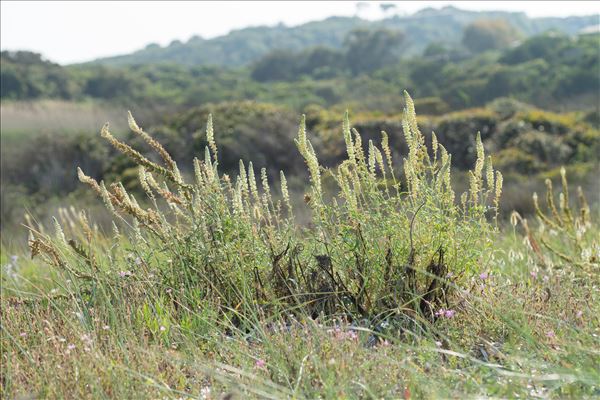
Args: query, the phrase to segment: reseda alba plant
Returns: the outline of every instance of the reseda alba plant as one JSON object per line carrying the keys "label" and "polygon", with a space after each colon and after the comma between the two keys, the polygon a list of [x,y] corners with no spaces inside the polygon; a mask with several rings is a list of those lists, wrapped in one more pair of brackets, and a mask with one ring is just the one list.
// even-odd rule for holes
{"label": "reseda alba plant", "polygon": [[[307,166],[310,181],[305,198],[312,216],[312,223],[306,227],[296,223],[284,173],[280,172],[280,188],[272,190],[267,171],[263,168],[258,175],[251,162],[240,161],[239,173],[234,177],[218,172],[219,154],[210,116],[206,128],[207,145],[203,160],[195,159],[193,163],[193,179],[186,179],[169,153],[139,126],[129,113],[129,127],[162,158],[162,163],[153,162],[127,144],[112,136],[106,124],[101,135],[118,150],[139,165],[139,181],[146,198],[140,202],[118,182],[108,186],[93,179],[78,168],[79,179],[95,191],[114,215],[115,246],[126,237],[137,256],[135,264],[116,256],[102,266],[91,262],[71,264],[66,254],[77,252],[78,256],[92,258],[74,241],[64,242],[36,232],[29,240],[34,254],[45,253],[52,264],[86,277],[90,283],[131,264],[130,278],[143,286],[151,274],[153,288],[161,293],[177,290],[176,309],[190,311],[214,306],[225,317],[241,324],[247,316],[284,310],[314,317],[340,315],[350,318],[384,318],[390,315],[401,315],[414,319],[435,320],[436,310],[449,305],[453,288],[479,269],[484,262],[494,228],[487,220],[496,216],[502,185],[502,175],[493,169],[490,157],[486,159],[480,136],[476,137],[477,161],[470,175],[470,189],[457,200],[451,182],[451,156],[432,133],[430,147],[418,128],[412,99],[407,93],[402,132],[410,150],[401,163],[404,177],[395,166],[388,135],[383,131],[380,146],[370,141],[364,144],[360,134],[351,127],[347,113],[342,126],[347,156],[336,169],[328,170],[321,166],[302,117],[295,143]],[[337,184],[337,195],[327,198],[322,177],[330,173]],[[102,278],[105,284],[121,286],[123,280]],[[105,269],[104,275],[96,273],[93,268]]]}
{"label": "reseda alba plant", "polygon": [[581,187],[577,187],[578,209],[573,209],[569,196],[569,188],[565,169],[563,166],[560,171],[561,179],[561,190],[558,197],[559,202],[557,208],[551,179],[546,179],[546,213],[540,206],[537,193],[533,193],[533,202],[538,222],[538,227],[537,231],[530,229],[527,219],[521,217],[515,210],[512,214],[511,221],[514,227],[519,223],[524,227],[526,243],[535,256],[536,264],[546,268],[559,269],[568,266],[569,270],[577,275],[596,274],[600,271],[600,245],[588,203]]}

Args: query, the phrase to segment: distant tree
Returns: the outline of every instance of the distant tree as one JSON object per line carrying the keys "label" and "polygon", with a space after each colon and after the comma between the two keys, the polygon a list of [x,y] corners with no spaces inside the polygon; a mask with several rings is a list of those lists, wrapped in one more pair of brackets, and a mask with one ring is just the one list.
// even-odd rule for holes
{"label": "distant tree", "polygon": [[252,70],[251,77],[255,80],[261,82],[284,80],[292,80],[296,74],[298,57],[295,53],[287,50],[275,50],[262,58],[255,64]]}
{"label": "distant tree", "polygon": [[18,99],[26,97],[27,93],[27,85],[25,81],[19,77],[19,75],[15,69],[3,66],[3,67],[0,71],[0,94],[3,99]]}
{"label": "distant tree", "polygon": [[465,28],[462,41],[464,46],[474,53],[479,53],[488,50],[500,49],[508,47],[512,43],[519,38],[519,32],[505,20],[476,20]]}
{"label": "distant tree", "polygon": [[385,66],[397,62],[400,58],[401,52],[405,37],[403,31],[383,29],[372,30],[364,29],[358,29],[349,33],[345,40],[346,62],[353,74],[367,73],[372,72]]}
{"label": "distant tree", "polygon": [[42,58],[41,54],[28,51],[2,51],[1,56],[2,58],[15,63],[25,65],[40,65],[44,64],[51,65],[56,65],[46,61]]}
{"label": "distant tree", "polygon": [[155,43],[150,43],[143,49],[148,50],[156,50],[161,48],[161,46],[159,44]]}
{"label": "distant tree", "polygon": [[388,14],[392,14],[396,9],[397,11],[397,5],[392,3],[383,3],[379,5],[379,7],[382,13],[387,15]]}
{"label": "distant tree", "polygon": [[434,42],[429,44],[426,48],[423,53],[423,56],[433,58],[440,57],[447,54],[448,53],[448,49],[442,44],[437,42]]}
{"label": "distant tree", "polygon": [[300,57],[302,58],[301,67],[299,71],[300,73],[314,76],[318,71],[322,72],[326,70],[330,71],[328,75],[336,75],[336,73],[345,68],[344,63],[344,54],[337,50],[325,47],[316,47],[301,53]]}
{"label": "distant tree", "polygon": [[567,35],[554,32],[547,32],[547,33],[528,39],[515,48],[509,50],[500,58],[500,62],[508,64],[517,64],[538,58],[546,59],[547,61],[556,59],[561,49],[571,45],[570,39]]}
{"label": "distant tree", "polygon": [[341,71],[345,70],[344,59],[344,53],[337,50],[320,46],[297,53],[286,50],[278,50],[271,52],[254,64],[251,75],[253,79],[260,82],[275,81],[292,81],[297,79],[303,75],[307,75],[317,79],[330,78],[338,75]]}
{"label": "distant tree", "polygon": [[73,81],[65,68],[57,64],[44,60],[40,54],[27,51],[3,51],[0,56],[1,67],[0,71],[1,83],[1,94],[3,98],[20,99],[49,98],[58,98],[69,99],[75,96],[78,90],[77,83]]}
{"label": "distant tree", "polygon": [[143,84],[139,81],[139,77],[125,71],[101,67],[95,70],[93,75],[90,76],[85,83],[83,93],[91,97],[106,99],[125,98],[131,98],[142,93],[144,89]]}
{"label": "distant tree", "polygon": [[201,43],[205,41],[201,36],[197,35],[193,35],[188,41],[187,43]]}

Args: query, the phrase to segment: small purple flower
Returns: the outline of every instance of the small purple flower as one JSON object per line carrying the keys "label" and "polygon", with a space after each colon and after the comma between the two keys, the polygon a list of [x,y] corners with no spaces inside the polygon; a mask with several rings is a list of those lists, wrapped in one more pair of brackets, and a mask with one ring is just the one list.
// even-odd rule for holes
{"label": "small purple flower", "polygon": [[439,309],[435,314],[435,316],[447,318],[449,319],[454,317],[456,312],[452,309]]}
{"label": "small purple flower", "polygon": [[531,271],[530,274],[533,279],[536,279],[538,274],[537,273],[536,271]]}
{"label": "small purple flower", "polygon": [[65,349],[65,354],[67,355],[71,354],[71,352],[77,347],[73,344],[68,344],[67,347],[66,351]]}
{"label": "small purple flower", "polygon": [[548,330],[550,331],[546,332],[546,337],[550,338],[554,338],[555,336],[555,332],[552,330]]}
{"label": "small purple flower", "polygon": [[255,367],[259,369],[262,369],[266,367],[266,362],[262,359],[257,359],[255,363]]}
{"label": "small purple flower", "polygon": [[358,336],[356,332],[354,331],[349,331],[346,336],[349,340],[356,341],[358,340]]}
{"label": "small purple flower", "polygon": [[581,318],[583,314],[583,311],[579,310],[578,312],[577,310],[576,316],[579,318]]}
{"label": "small purple flower", "polygon": [[20,335],[20,337],[27,337],[27,333],[25,332],[21,332]]}
{"label": "small purple flower", "polygon": [[120,271],[119,274],[119,276],[123,278],[129,276],[133,275],[132,274],[131,271]]}
{"label": "small purple flower", "polygon": [[447,318],[453,318],[455,315],[455,310],[449,309],[450,310],[445,310],[444,316]]}
{"label": "small purple flower", "polygon": [[489,274],[487,272],[483,272],[479,275],[480,279],[485,280],[489,278]]}

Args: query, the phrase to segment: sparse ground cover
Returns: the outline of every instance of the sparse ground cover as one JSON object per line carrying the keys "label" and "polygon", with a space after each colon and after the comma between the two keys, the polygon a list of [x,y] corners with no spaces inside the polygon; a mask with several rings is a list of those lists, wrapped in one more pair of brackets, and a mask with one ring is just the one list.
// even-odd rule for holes
{"label": "sparse ground cover", "polygon": [[[130,118],[130,129],[158,155],[150,160],[103,128],[102,136],[139,166],[139,184],[146,196],[137,198],[121,183],[98,182],[80,170],[79,179],[91,187],[114,217],[113,229],[98,229],[90,215],[74,209],[62,209],[52,225],[42,226],[29,219],[31,260],[21,255],[14,259],[14,249],[2,248],[2,395],[8,398],[450,398],[481,397],[520,398],[591,398],[600,396],[600,292],[600,249],[597,211],[592,211],[580,191],[570,190],[564,170],[546,184],[548,195],[538,194],[531,200],[537,216],[528,220],[515,213],[506,227],[498,228],[498,207],[504,181],[484,152],[481,137],[473,135],[477,156],[464,195],[455,191],[451,179],[452,158],[435,136],[421,133],[408,95],[402,129],[408,151],[392,160],[389,139],[364,140],[345,118],[342,129],[346,153],[338,168],[323,168],[302,122],[295,142],[307,166],[309,181],[304,199],[310,223],[298,225],[295,215],[301,212],[289,193],[283,172],[276,184],[265,171],[254,171],[252,164],[241,162],[237,176],[219,173],[219,133],[213,133],[211,118],[206,129],[206,156],[194,162],[194,174],[182,174],[170,155]],[[335,193],[325,181],[337,184]]]}

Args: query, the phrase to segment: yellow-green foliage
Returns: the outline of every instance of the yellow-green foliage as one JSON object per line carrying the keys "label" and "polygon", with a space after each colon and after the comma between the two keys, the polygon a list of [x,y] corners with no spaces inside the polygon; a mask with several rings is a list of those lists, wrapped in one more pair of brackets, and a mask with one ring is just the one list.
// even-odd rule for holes
{"label": "yellow-green foliage", "polygon": [[[210,117],[206,128],[207,142],[204,159],[194,159],[194,177],[190,182],[181,174],[175,162],[162,146],[138,126],[130,114],[129,127],[155,150],[162,160],[162,166],[113,136],[105,125],[101,135],[117,149],[139,165],[139,182],[148,198],[139,201],[118,182],[108,186],[89,177],[79,169],[79,179],[93,188],[116,218],[116,230],[129,237],[139,260],[131,274],[141,287],[147,284],[178,288],[194,295],[184,297],[191,310],[209,302],[226,314],[233,312],[244,316],[258,304],[266,310],[276,307],[292,307],[315,315],[320,313],[371,316],[384,312],[420,314],[432,320],[434,310],[450,300],[451,286],[475,272],[491,242],[492,227],[487,217],[496,215],[502,184],[501,174],[493,169],[490,158],[486,158],[479,134],[476,141],[477,158],[474,170],[470,172],[470,189],[458,203],[451,182],[451,155],[433,138],[434,148],[429,148],[418,126],[412,99],[406,93],[403,132],[409,150],[402,163],[406,181],[397,181],[387,134],[383,133],[381,149],[371,140],[366,144],[345,116],[342,128],[347,156],[336,169],[329,171],[321,166],[303,118],[295,142],[309,172],[311,190],[304,196],[312,214],[311,226],[304,228],[295,221],[285,177],[281,172],[280,196],[271,189],[267,173],[263,168],[258,176],[251,163],[240,162],[240,173],[234,177],[218,173],[217,140]],[[96,279],[107,280],[103,274],[116,275],[118,271],[109,271],[123,254],[112,251],[114,258],[101,261],[68,235],[56,220],[57,235],[53,238],[34,231],[30,243],[33,254],[43,254],[50,263],[88,281],[91,286]],[[338,194],[328,199],[322,180],[331,175],[338,185]],[[74,264],[69,260],[74,254],[86,262]],[[142,273],[155,277],[146,281]],[[93,241],[89,234],[83,243]],[[107,279],[119,285],[119,279]]]}

